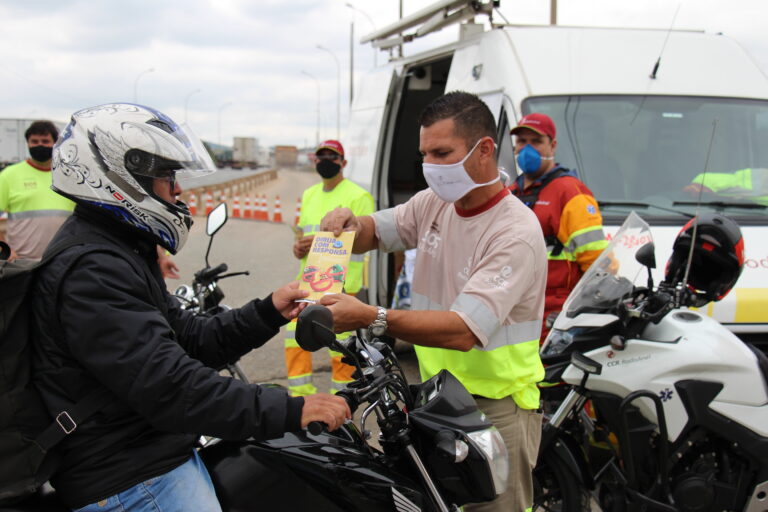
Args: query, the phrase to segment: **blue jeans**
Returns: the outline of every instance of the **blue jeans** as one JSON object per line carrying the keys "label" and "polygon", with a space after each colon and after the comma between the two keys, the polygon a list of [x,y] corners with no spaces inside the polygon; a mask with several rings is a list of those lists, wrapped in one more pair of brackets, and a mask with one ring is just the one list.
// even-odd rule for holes
{"label": "blue jeans", "polygon": [[208,471],[196,451],[193,451],[192,457],[185,463],[171,471],[138,484],[118,494],[76,510],[75,512],[127,512],[221,512],[221,508],[216,496]]}

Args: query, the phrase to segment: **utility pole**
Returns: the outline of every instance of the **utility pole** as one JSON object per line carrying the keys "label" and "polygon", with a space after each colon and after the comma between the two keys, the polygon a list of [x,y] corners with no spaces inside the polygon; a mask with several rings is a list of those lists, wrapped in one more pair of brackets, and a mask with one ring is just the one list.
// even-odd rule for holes
{"label": "utility pole", "polygon": [[353,99],[354,67],[354,18],[350,25],[350,76],[349,95],[349,99],[350,105],[352,105]]}
{"label": "utility pole", "polygon": [[557,0],[550,0],[550,24],[554,26],[555,25],[557,25]]}

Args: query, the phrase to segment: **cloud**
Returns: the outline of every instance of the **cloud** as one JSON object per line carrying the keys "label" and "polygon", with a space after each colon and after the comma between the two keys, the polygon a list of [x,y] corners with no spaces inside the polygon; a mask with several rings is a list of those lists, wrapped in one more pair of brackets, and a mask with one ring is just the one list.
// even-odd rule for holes
{"label": "cloud", "polygon": [[[264,144],[315,142],[317,95],[315,80],[301,73],[303,69],[317,78],[320,88],[322,137],[336,136],[337,66],[332,56],[316,48],[319,43],[338,56],[341,75],[341,125],[347,121],[348,105],[350,23],[355,20],[355,40],[374,29],[368,19],[338,0],[193,0],[134,0],[99,2],[80,0],[39,0],[35,2],[0,2],[0,19],[5,20],[0,35],[0,70],[3,74],[3,93],[0,97],[0,117],[47,117],[63,121],[78,108],[107,102],[140,100],[182,121],[186,117],[197,132],[207,139],[229,141],[233,135],[259,137]],[[765,5],[758,0],[735,0],[726,4],[719,0],[687,0],[681,4],[675,26],[725,32],[747,48],[764,69],[768,69],[768,46],[761,24],[743,21],[765,19]],[[627,0],[571,0],[559,3],[558,19],[561,24],[668,27],[677,7],[665,0],[650,0],[640,3]],[[549,2],[522,5],[502,0],[501,12],[510,23],[549,23]],[[367,12],[379,29],[397,20],[397,2],[351,2]],[[406,46],[406,55],[455,40],[457,31],[455,26]],[[355,77],[373,68],[374,54],[370,46],[355,45]],[[429,5],[432,0],[408,0],[406,15]],[[375,58],[379,66],[388,59],[381,51]]]}

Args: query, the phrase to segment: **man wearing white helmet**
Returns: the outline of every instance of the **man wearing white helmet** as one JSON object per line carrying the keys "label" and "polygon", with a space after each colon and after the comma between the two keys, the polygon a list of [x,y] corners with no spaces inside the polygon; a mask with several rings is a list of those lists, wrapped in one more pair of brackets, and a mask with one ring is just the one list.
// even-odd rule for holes
{"label": "man wearing white helmet", "polygon": [[182,192],[175,177],[180,173],[201,174],[215,169],[199,139],[161,113],[135,104],[101,105],[76,112],[53,151],[53,190],[75,201],[75,211],[52,240],[51,247],[73,238],[84,242],[64,250],[39,271],[34,293],[35,339],[34,380],[47,409],[53,416],[101,389],[110,395],[109,403],[65,437],[57,447],[63,462],[51,482],[66,505],[81,510],[220,511],[208,472],[193,448],[200,433],[227,439],[271,438],[304,428],[310,421],[323,421],[333,430],[351,415],[345,400],[325,393],[303,398],[221,376],[213,369],[233,361],[277,335],[279,328],[298,313],[294,300],[307,295],[291,283],[238,309],[204,319],[182,310],[165,289],[156,256],[155,243],[175,254],[184,245],[192,221],[188,208],[176,198]]}

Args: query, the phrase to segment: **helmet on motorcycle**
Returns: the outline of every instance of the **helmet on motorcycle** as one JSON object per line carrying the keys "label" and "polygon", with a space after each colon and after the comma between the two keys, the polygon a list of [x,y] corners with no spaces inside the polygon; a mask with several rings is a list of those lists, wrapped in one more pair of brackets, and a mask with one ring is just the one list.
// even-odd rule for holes
{"label": "helmet on motorcycle", "polygon": [[665,273],[665,282],[673,285],[682,281],[685,276],[685,271],[691,250],[692,239],[694,232],[694,224],[696,224],[696,236],[687,285],[693,293],[693,307],[700,307],[712,301],[719,301],[732,289],[739,277],[744,263],[744,244],[740,229],[737,223],[729,218],[717,213],[705,213],[691,219],[681,230],[674,242],[672,255],[668,261]]}
{"label": "helmet on motorcycle", "polygon": [[203,174],[215,171],[215,166],[200,140],[186,127],[179,126],[167,116],[151,108],[133,104],[120,103],[102,105],[84,109],[73,114],[70,122],[54,147],[53,158],[52,189],[80,204],[96,209],[175,254],[185,243],[192,221],[189,209],[182,201],[168,202],[154,193],[154,180],[160,178],[175,180],[177,174]]}

